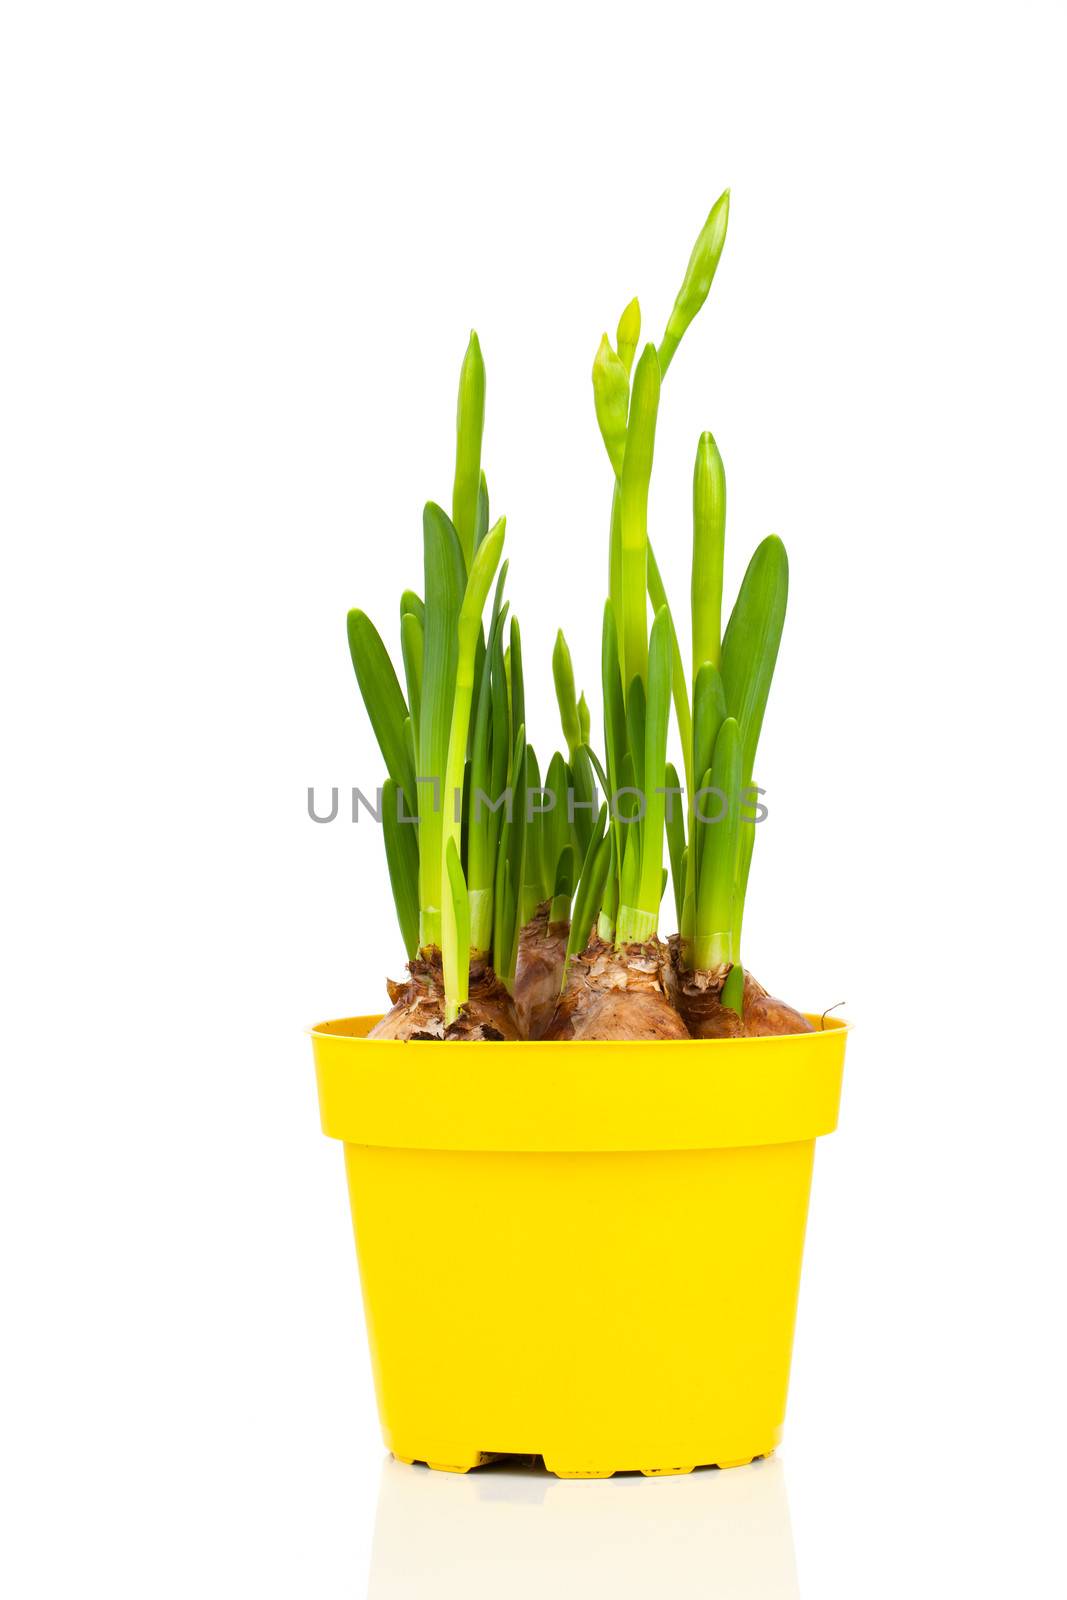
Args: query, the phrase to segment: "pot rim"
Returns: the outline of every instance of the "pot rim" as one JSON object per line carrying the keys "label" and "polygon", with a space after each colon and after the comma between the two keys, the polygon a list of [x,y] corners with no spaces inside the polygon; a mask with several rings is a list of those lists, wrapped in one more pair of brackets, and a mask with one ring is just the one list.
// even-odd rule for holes
{"label": "pot rim", "polygon": [[[802,1034],[782,1034],[756,1037],[736,1037],[708,1040],[686,1039],[597,1041],[593,1040],[510,1040],[491,1041],[493,1048],[582,1049],[638,1050],[697,1047],[701,1049],[776,1044],[810,1036]],[[312,1038],[349,1038],[376,1048],[439,1048],[441,1041],[424,1039],[401,1040],[393,1039],[370,1039],[365,1036],[382,1018],[383,1013],[356,1015],[328,1020],[307,1026],[303,1031]],[[817,1033],[849,1033],[856,1025],[849,1020],[825,1013],[802,1013]]]}
{"label": "pot rim", "polygon": [[439,1041],[369,1040],[362,1036],[378,1018],[341,1018],[311,1027],[323,1132],[350,1144],[392,1148],[502,1152],[589,1152],[720,1149],[810,1140],[836,1127],[848,1023],[843,1019],[813,1016],[815,1031],[803,1034],[707,1041],[499,1041],[488,1048],[452,1050],[444,1073]]}

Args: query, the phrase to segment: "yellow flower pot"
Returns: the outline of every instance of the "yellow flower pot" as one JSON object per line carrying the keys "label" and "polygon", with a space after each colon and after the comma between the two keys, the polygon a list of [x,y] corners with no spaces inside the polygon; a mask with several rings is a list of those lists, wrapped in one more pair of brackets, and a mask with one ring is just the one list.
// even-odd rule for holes
{"label": "yellow flower pot", "polygon": [[343,1142],[375,1383],[385,1444],[401,1460],[461,1473],[499,1455],[537,1455],[559,1477],[606,1477],[615,1472],[678,1473],[702,1464],[739,1465],[774,1450],[782,1432],[815,1139],[836,1126],[847,1028],[831,1021],[810,1034],[719,1041],[449,1044],[366,1040],[375,1017],[324,1022],[312,1031],[323,1130]]}

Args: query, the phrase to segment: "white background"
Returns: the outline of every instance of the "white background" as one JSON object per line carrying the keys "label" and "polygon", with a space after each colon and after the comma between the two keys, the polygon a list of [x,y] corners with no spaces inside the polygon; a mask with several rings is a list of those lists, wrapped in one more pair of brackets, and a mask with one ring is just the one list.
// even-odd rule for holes
{"label": "white background", "polygon": [[[2,331],[5,1040],[0,1145],[3,1198],[0,1563],[13,1596],[534,1594],[841,1596],[1053,1593],[1062,1579],[1062,1159],[1064,1119],[1062,761],[1064,438],[1063,10],[1042,4],[407,6],[212,3],[57,5],[6,6],[0,50]],[[595,708],[609,487],[588,381],[598,337],[636,291],[657,338],[706,208],[730,184],[730,237],[710,302],[681,349],[664,392],[651,517],[670,592],[684,615],[691,457],[700,428],[714,429],[728,466],[730,591],[758,538],[777,530],[792,554],[791,609],[761,755],[772,815],[761,833],[748,915],[748,959],[775,990],[813,1010],[841,1001],[854,1022],[840,1130],[818,1152],[786,1441],[774,1463],[732,1474],[577,1485],[502,1475],[448,1481],[382,1464],[339,1151],[320,1136],[305,1024],[374,1007],[401,960],[376,832],[307,820],[306,787],[374,783],[380,766],[350,674],[343,614],[358,603],[394,638],[397,594],[418,579],[421,502],[450,497],[455,384],[470,325],[479,328],[489,379],[485,457],[494,512],[507,511],[512,596],[523,626],[533,738],[546,755],[557,737],[548,661],[562,625]]]}

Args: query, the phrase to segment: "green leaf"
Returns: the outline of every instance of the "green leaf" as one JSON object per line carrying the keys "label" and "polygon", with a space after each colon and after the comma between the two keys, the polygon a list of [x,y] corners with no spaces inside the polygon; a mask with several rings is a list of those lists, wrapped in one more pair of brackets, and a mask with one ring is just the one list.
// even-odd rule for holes
{"label": "green leaf", "polygon": [[415,776],[404,734],[404,723],[408,716],[408,708],[393,666],[379,634],[370,619],[359,609],[348,612],[347,629],[350,652],[359,688],[389,776],[403,788],[410,809],[414,812],[416,800]]}
{"label": "green leaf", "polygon": [[550,925],[570,920],[576,861],[576,856],[573,846],[569,845],[561,853],[556,866],[549,916]]}
{"label": "green leaf", "polygon": [[[632,751],[626,748],[620,764],[619,787],[621,791],[628,791],[640,787]],[[639,807],[636,800],[630,793],[625,792],[616,808],[623,819],[637,819]],[[624,836],[629,833],[634,824],[628,820],[623,825]]]}
{"label": "green leaf", "polygon": [[520,630],[517,618],[512,614],[510,625],[510,641],[508,655],[508,677],[510,696],[510,724],[514,741],[520,728],[524,728],[526,720],[525,711],[523,666]]}
{"label": "green leaf", "polygon": [[[703,797],[704,791],[711,790],[713,780],[710,762],[701,777],[694,797],[690,849],[690,859],[692,863],[692,912],[695,920],[697,886],[701,879],[704,846],[712,826],[718,825],[708,820],[708,803]],[[719,807],[717,800],[712,795],[711,800],[712,809],[717,815]],[[686,936],[691,937],[695,932],[695,921]]]}
{"label": "green leaf", "polygon": [[632,913],[636,910],[640,891],[641,845],[639,826],[632,823],[626,831],[623,860],[620,876],[619,903],[619,918],[616,933],[617,941],[620,945],[634,941],[635,936]]}
{"label": "green leaf", "polygon": [[608,789],[608,782],[607,775],[592,746],[585,743],[581,748],[585,751],[598,781],[607,793]]}
{"label": "green leaf", "polygon": [[[741,816],[739,824],[738,853],[735,875],[731,924],[734,959],[740,962],[740,955],[744,910],[755,838],[755,825],[746,815],[747,808],[743,801],[741,808]],[[742,789],[743,797],[746,790]]]}
{"label": "green leaf", "polygon": [[662,898],[662,862],[665,806],[666,747],[671,700],[671,625],[668,611],[664,606],[656,615],[649,639],[648,693],[645,711],[643,783],[646,795],[646,814],[641,830],[641,879],[638,906],[647,913],[656,915]]}
{"label": "green leaf", "polygon": [[619,657],[620,678],[624,675],[625,669],[621,623],[623,603],[622,586],[622,500],[620,483],[617,478],[613,488],[609,534],[609,601],[613,608]]}
{"label": "green leaf", "polygon": [[554,752],[545,777],[544,789],[553,796],[554,802],[551,810],[543,817],[542,846],[546,881],[554,880],[561,857],[570,848],[571,830],[567,814],[567,792],[570,782],[567,765],[561,753]]}
{"label": "green leaf", "polygon": [[511,824],[506,819],[501,829],[498,847],[498,860],[494,884],[493,953],[493,968],[499,978],[510,988],[506,974],[511,946],[514,939],[517,913],[517,902],[510,876],[511,870],[507,855],[507,838]]}
{"label": "green leaf", "polygon": [[[526,748],[525,783],[530,795],[528,802],[523,798],[526,833],[523,867],[522,890],[520,898],[520,926],[525,926],[549,892],[544,883],[543,835],[545,818],[539,807],[543,803],[540,796],[535,797],[532,792],[541,789],[540,771],[534,748],[528,744]],[[533,809],[532,817],[526,808],[528,803]]]}
{"label": "green leaf", "polygon": [[[502,603],[499,582],[487,647],[482,662],[473,728],[470,789],[472,797],[466,851],[466,873],[470,903],[472,948],[480,955],[491,950],[496,859],[497,817],[482,796],[495,803],[505,783],[506,769],[495,780],[493,764],[494,717],[493,665],[499,654],[499,642],[508,611],[507,602]],[[503,725],[506,729],[506,706],[501,699]]]}
{"label": "green leaf", "polygon": [[620,877],[618,836],[613,829],[608,835],[610,842],[609,862],[597,922],[597,931],[600,938],[607,944],[612,944],[615,940],[619,907],[619,887]]}
{"label": "green leaf", "polygon": [[392,892],[402,938],[408,959],[413,960],[418,949],[419,914],[418,891],[419,861],[417,830],[414,824],[400,821],[398,815],[398,798],[402,801],[402,791],[393,779],[386,779],[382,792],[382,821],[387,864]]}
{"label": "green leaf", "polygon": [[567,958],[580,953],[587,944],[593,924],[598,914],[607,871],[609,839],[605,837],[607,822],[607,806],[603,804],[591,833],[581,868],[566,953]]}
{"label": "green leaf", "polygon": [[[674,893],[677,927],[681,928],[683,903],[685,888],[685,852],[686,848],[684,804],[680,794],[667,795],[665,822],[671,877]],[[665,785],[670,790],[680,789],[679,778],[673,763],[667,763],[665,770]]]}
{"label": "green leaf", "polygon": [[413,770],[416,763],[417,750],[415,741],[413,720],[410,715],[404,719],[403,734],[408,754],[408,758]]}
{"label": "green leaf", "polygon": [[[508,695],[503,644],[503,622],[496,629],[495,642],[490,653],[491,669],[491,787],[489,791],[494,802],[500,801],[507,787],[511,752]],[[498,842],[504,825],[503,813],[494,811],[489,817],[489,850],[496,859]]]}
{"label": "green leaf", "polygon": [[[621,785],[621,766],[627,743],[626,713],[622,687],[614,609],[610,598],[605,605],[602,632],[601,668],[604,711],[605,753],[607,768],[607,794],[609,801]],[[616,836],[616,863],[621,862],[623,842],[621,822],[613,815],[612,826]]]}
{"label": "green leaf", "polygon": [[739,724],[742,752],[742,784],[747,786],[751,780],[754,762],[783,628],[788,594],[788,560],[782,541],[772,534],[759,545],[749,564],[725,632],[722,653],[722,676],[728,712]]}
{"label": "green leaf", "polygon": [[711,765],[718,732],[727,714],[725,694],[720,673],[710,661],[706,661],[697,672],[694,697],[694,730],[693,734],[694,768],[697,773],[705,773]]}
{"label": "green leaf", "polygon": [[679,897],[677,908],[678,916],[678,930],[681,942],[683,958],[687,956],[687,948],[692,936],[692,926],[695,913],[695,889],[690,887],[690,871],[689,864],[691,855],[695,853],[695,838],[682,850],[681,863],[682,880],[685,886],[684,891]]}
{"label": "green leaf", "polygon": [[629,686],[626,707],[628,750],[632,759],[634,773],[633,786],[641,790],[645,789],[645,774],[644,769],[646,708],[644,686],[639,678],[635,678]]}
{"label": "green leaf", "polygon": [[402,592],[400,608],[401,619],[406,614],[414,615],[423,627],[425,623],[425,608],[423,600],[412,590],[407,589]]}
{"label": "green leaf", "polygon": [[424,646],[423,624],[417,615],[407,612],[401,617],[401,646],[414,736],[417,748],[420,710]]}
{"label": "green leaf", "polygon": [[[697,672],[694,689],[693,770],[698,776],[700,788],[710,784],[710,770],[717,736],[726,714],[725,696],[720,674],[712,663],[706,661]],[[693,820],[688,861],[682,920],[683,945],[688,946],[693,937],[697,884],[705,828]],[[694,797],[698,784],[690,787],[690,815],[693,816]]]}
{"label": "green leaf", "polygon": [[485,538],[490,526],[489,515],[489,500],[486,476],[483,470],[480,473],[475,532],[475,551]]}
{"label": "green leaf", "polygon": [[518,937],[521,930],[520,913],[521,886],[523,882],[526,839],[526,759],[525,726],[521,724],[517,732],[510,776],[514,794],[512,823],[505,828],[507,835],[508,930],[509,936],[504,952],[504,964],[498,973],[509,989],[513,988],[517,954]]}
{"label": "green leaf", "polygon": [[[492,673],[494,655],[508,610],[506,601],[495,614],[490,625],[489,643],[483,657],[479,678],[473,725],[471,775],[472,794],[479,792],[492,800],[497,798],[493,790],[492,736],[493,716]],[[483,887],[491,880],[491,872],[480,858],[479,870],[475,873],[473,857],[468,858],[468,879],[470,888]],[[472,817],[472,843],[479,830],[485,830],[490,812],[488,806],[481,804],[478,817]]]}
{"label": "green leaf", "polygon": [[574,791],[574,831],[579,848],[584,852],[593,828],[593,813],[595,783],[587,745],[579,744],[572,753],[571,766],[572,783]]}

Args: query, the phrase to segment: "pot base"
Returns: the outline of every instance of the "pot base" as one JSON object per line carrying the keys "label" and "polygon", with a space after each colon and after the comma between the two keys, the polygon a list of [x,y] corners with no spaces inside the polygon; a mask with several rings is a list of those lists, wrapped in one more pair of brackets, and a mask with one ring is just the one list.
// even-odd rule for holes
{"label": "pot base", "polygon": [[[689,1475],[699,1467],[714,1467],[725,1470],[747,1465],[771,1455],[774,1448],[773,1444],[753,1455],[730,1459],[701,1461],[679,1466],[633,1467],[588,1466],[568,1467],[552,1460],[536,1456],[519,1458],[523,1460],[543,1460],[546,1471],[561,1479],[607,1479],[619,1472],[637,1472],[646,1477]],[[422,1456],[404,1454],[394,1448],[391,1453],[398,1462],[410,1466],[423,1464],[433,1471],[461,1474],[508,1458],[501,1453],[472,1451],[452,1451],[457,1460],[450,1462],[428,1460]]]}
{"label": "pot base", "polygon": [[709,1151],[551,1153],[455,1152],[347,1146],[345,1151],[385,1443],[399,1458],[464,1473],[498,1456],[542,1457],[549,1472],[561,1477],[606,1477],[618,1472],[677,1473],[702,1465],[740,1464],[774,1449],[782,1425],[814,1140]]}

